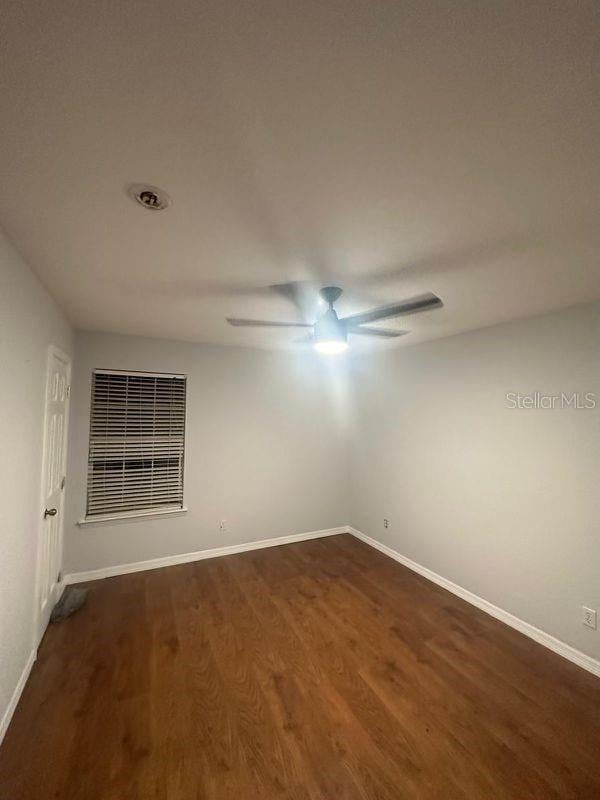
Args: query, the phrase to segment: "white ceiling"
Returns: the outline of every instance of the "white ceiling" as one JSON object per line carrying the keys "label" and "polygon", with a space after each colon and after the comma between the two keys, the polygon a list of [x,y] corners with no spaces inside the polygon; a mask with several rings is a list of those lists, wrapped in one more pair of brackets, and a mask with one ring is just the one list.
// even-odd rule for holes
{"label": "white ceiling", "polygon": [[[600,297],[600,63],[600,5],[596,0],[520,2],[329,2],[149,0],[112,2],[21,2],[3,4],[0,102],[0,224],[79,328],[234,344],[276,347],[296,339],[298,332],[241,330],[227,326],[225,315],[299,320],[299,310],[267,286],[295,279],[338,284],[346,290],[337,310],[354,312],[432,290],[444,300],[445,308],[389,324],[412,329],[400,346]],[[160,213],[146,211],[126,197],[127,184],[145,181],[162,187],[174,198],[172,208]]]}

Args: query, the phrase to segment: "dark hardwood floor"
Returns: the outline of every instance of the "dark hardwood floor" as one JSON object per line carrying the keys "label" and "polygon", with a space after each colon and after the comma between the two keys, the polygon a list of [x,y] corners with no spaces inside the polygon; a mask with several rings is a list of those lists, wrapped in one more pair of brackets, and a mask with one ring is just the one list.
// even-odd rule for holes
{"label": "dark hardwood floor", "polygon": [[138,800],[272,800],[399,800],[403,798],[547,800],[600,798],[600,680],[594,677],[349,536],[343,535],[94,582],[85,608],[69,620],[50,627],[0,753],[0,797],[4,800]]}

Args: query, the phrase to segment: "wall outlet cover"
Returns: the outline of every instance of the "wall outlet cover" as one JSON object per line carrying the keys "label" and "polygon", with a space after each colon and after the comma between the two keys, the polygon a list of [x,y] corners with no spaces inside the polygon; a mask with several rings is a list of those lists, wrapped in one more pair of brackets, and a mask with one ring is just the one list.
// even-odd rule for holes
{"label": "wall outlet cover", "polygon": [[593,629],[597,629],[597,614],[596,610],[586,607],[582,607],[583,618],[582,620],[584,625]]}

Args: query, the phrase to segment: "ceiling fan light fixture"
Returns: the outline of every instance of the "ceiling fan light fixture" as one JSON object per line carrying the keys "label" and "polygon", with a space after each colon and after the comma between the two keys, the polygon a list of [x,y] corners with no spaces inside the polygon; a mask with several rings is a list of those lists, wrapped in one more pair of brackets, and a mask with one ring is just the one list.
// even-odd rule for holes
{"label": "ceiling fan light fixture", "polygon": [[341,324],[329,298],[323,297],[330,302],[330,309],[323,314],[315,324],[313,345],[318,352],[323,354],[334,355],[339,354],[348,349],[347,333],[343,325]]}
{"label": "ceiling fan light fixture", "polygon": [[329,355],[336,355],[345,352],[349,347],[348,342],[342,339],[330,339],[328,340],[316,340],[314,343],[314,347],[319,353]]}

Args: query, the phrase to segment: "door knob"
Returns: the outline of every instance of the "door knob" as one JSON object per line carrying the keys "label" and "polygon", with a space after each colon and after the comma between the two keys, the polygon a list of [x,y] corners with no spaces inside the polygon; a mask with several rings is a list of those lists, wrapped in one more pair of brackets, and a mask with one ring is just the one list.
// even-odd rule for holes
{"label": "door knob", "polygon": [[57,509],[55,508],[49,508],[51,509],[46,508],[44,512],[44,518],[47,518],[48,516],[52,516],[52,517],[57,515]]}

